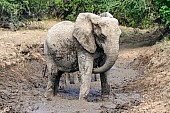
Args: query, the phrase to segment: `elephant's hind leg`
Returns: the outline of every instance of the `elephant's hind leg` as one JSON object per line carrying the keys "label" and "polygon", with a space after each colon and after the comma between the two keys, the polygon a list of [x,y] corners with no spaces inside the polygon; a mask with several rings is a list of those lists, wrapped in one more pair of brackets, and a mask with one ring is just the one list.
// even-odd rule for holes
{"label": "elephant's hind leg", "polygon": [[45,97],[48,98],[51,96],[54,96],[55,95],[56,87],[58,87],[57,84],[59,84],[60,77],[56,64],[54,62],[53,58],[50,53],[49,49],[46,42],[45,41],[44,48],[44,53],[46,61],[47,67],[49,73],[48,78],[47,88],[45,93]]}
{"label": "elephant's hind leg", "polygon": [[79,72],[78,71],[73,74],[74,76],[74,82],[75,84],[79,83]]}
{"label": "elephant's hind leg", "polygon": [[66,85],[69,85],[70,83],[70,73],[67,73],[66,71],[65,76],[65,81]]}
{"label": "elephant's hind leg", "polygon": [[58,91],[59,87],[59,84],[61,76],[63,73],[59,71],[55,78],[54,87],[54,97]]}
{"label": "elephant's hind leg", "polygon": [[47,63],[47,67],[48,69],[50,74],[48,75],[48,79],[47,88],[45,93],[45,97],[48,98],[55,95],[55,90],[56,78],[58,75],[58,71],[56,66],[51,64],[52,63],[48,64]]}

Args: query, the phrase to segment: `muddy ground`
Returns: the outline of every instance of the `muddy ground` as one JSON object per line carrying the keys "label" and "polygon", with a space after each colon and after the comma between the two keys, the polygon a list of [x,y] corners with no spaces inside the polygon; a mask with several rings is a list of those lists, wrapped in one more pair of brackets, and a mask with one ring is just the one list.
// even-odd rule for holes
{"label": "muddy ground", "polygon": [[0,113],[11,113],[15,112],[24,113],[123,113],[168,113],[170,110],[170,43],[167,41],[152,46],[148,46],[148,41],[162,34],[157,31],[156,33],[148,30],[143,30],[121,27],[123,33],[120,42],[120,52],[118,60],[109,73],[108,79],[111,86],[111,92],[109,96],[109,100],[100,101],[100,83],[99,76],[97,81],[92,81],[91,86],[90,93],[88,97],[88,102],[78,100],[78,98],[80,83],[72,84],[65,84],[65,77],[63,74],[60,84],[61,86],[58,95],[51,100],[46,100],[43,95],[46,89],[47,77],[43,77],[42,72],[44,66],[43,53],[43,40],[48,28],[55,22],[53,22],[47,27],[46,23],[41,24],[40,28],[44,29],[26,29],[13,32],[8,30],[1,29],[0,32],[0,99]]}

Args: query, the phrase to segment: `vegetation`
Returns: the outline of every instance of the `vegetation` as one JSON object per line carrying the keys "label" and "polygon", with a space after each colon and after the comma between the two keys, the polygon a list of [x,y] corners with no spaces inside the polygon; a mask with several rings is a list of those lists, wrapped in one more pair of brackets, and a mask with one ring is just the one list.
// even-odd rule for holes
{"label": "vegetation", "polygon": [[160,17],[162,24],[163,24],[168,28],[170,28],[170,0],[154,0],[155,2],[155,4],[158,8],[158,12],[159,10]]}
{"label": "vegetation", "polygon": [[72,20],[74,21],[77,15],[81,12],[90,12],[98,14],[102,12],[106,12],[107,11],[111,13],[114,17],[118,18],[121,24],[124,25],[134,27],[147,28],[153,25],[154,20],[160,20],[159,24],[164,24],[165,26],[170,28],[170,0],[152,0],[154,1],[148,0],[1,0],[0,3],[0,26],[3,27],[15,26],[16,27],[20,26],[20,23],[24,23],[25,21],[32,20],[40,20],[47,17],[50,18],[56,18],[56,17],[61,19]]}
{"label": "vegetation", "polygon": [[47,14],[46,11],[48,10],[49,2],[48,0],[1,0],[0,3],[0,26],[3,27],[7,27],[13,25],[11,26],[19,27],[19,23],[21,22],[25,22],[28,19],[37,19],[42,17],[42,14]]}

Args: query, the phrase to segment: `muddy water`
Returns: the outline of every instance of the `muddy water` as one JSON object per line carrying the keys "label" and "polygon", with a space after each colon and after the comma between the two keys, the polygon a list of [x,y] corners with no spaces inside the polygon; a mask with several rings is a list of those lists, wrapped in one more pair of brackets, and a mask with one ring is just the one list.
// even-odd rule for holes
{"label": "muddy water", "polygon": [[129,105],[125,107],[130,107],[132,103],[136,101],[140,101],[140,95],[135,92],[125,92],[127,93],[122,92],[122,91],[121,87],[129,81],[135,79],[138,75],[136,71],[129,69],[124,69],[116,68],[114,67],[112,72],[109,73],[109,82],[113,85],[114,83],[114,91],[112,90],[114,92],[115,92],[113,97],[112,93],[110,96],[110,100],[104,101],[99,101],[100,97],[100,85],[99,81],[91,83],[91,88],[89,96],[88,101],[92,101],[90,102],[76,100],[78,99],[79,89],[80,84],[72,84],[68,86],[64,86],[64,89],[61,89],[58,95],[52,98],[54,99],[50,100],[46,100],[43,96],[44,91],[45,93],[45,88],[35,88],[28,92],[24,92],[28,94],[21,96],[23,102],[21,102],[23,107],[22,108],[23,111],[31,113],[73,113],[71,112],[79,113],[77,112],[84,113],[99,113],[99,112],[108,110],[112,111],[126,109],[124,108],[118,108],[116,107],[121,106],[127,104]]}
{"label": "muddy water", "polygon": [[43,97],[42,93],[43,94],[45,90],[43,88],[35,89],[41,96],[36,100],[35,101],[31,100],[27,100],[28,103],[30,103],[29,107],[25,108],[25,111],[32,113],[73,113],[98,113],[103,111],[107,111],[122,112],[122,111],[130,108],[135,102],[139,102],[141,98],[140,96],[141,95],[136,92],[123,92],[123,91],[122,87],[132,80],[136,79],[139,75],[138,71],[130,69],[119,68],[113,67],[111,71],[109,73],[108,79],[113,89],[109,89],[113,92],[110,95],[109,100],[105,101],[100,101],[100,81],[94,82],[91,83],[91,88],[88,100],[90,102],[83,101],[79,101],[78,98],[80,84],[71,84],[68,86],[64,86],[64,88],[60,90],[59,94],[56,96],[51,100],[47,100]]}
{"label": "muddy water", "polygon": [[[112,109],[119,109],[121,113],[121,109],[128,109],[131,105],[132,103],[136,101],[140,101],[140,94],[139,94],[135,92],[123,92],[121,88],[125,85],[130,81],[136,79],[137,76],[139,76],[137,71],[130,69],[123,69],[114,67],[109,74],[109,81],[112,85],[113,86],[114,84],[114,97],[111,93],[110,98],[110,100],[106,101],[99,101],[100,97],[100,85],[99,81],[91,83],[91,88],[88,100],[92,102],[78,101],[77,98],[78,100],[79,88],[80,84],[72,84],[68,86],[65,86],[64,89],[61,89],[58,95],[54,97],[51,101],[44,99],[46,98],[41,97],[37,100],[32,102],[31,106],[25,109],[27,112],[40,113],[53,113],[51,112],[58,113],[69,113],[73,112],[78,113],[78,112],[83,113],[90,113],[88,112],[94,113],[98,113],[105,110],[106,109],[112,111],[114,110]],[[119,106],[123,106],[126,104],[128,104],[124,107],[128,107],[127,108],[115,108]],[[42,94],[44,91],[42,88],[38,93]]]}

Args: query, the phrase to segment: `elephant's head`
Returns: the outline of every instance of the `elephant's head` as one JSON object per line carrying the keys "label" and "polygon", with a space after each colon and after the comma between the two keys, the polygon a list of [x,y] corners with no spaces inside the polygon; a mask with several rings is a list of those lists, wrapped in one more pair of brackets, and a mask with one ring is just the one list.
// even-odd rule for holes
{"label": "elephant's head", "polygon": [[106,60],[103,66],[96,68],[93,69],[93,73],[101,73],[106,71],[110,69],[114,64],[116,60],[118,55],[119,45],[119,39],[121,32],[118,25],[118,20],[114,18],[106,17],[101,17],[97,15],[90,13],[80,13],[77,18],[76,20],[75,27],[73,34],[73,35],[77,40],[83,47],[85,49],[89,52],[91,53],[95,53],[97,46],[97,45],[104,50],[104,52],[106,56]]}

